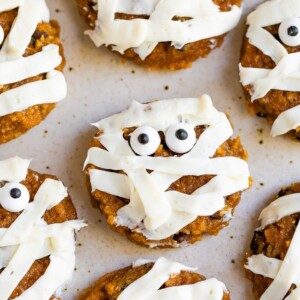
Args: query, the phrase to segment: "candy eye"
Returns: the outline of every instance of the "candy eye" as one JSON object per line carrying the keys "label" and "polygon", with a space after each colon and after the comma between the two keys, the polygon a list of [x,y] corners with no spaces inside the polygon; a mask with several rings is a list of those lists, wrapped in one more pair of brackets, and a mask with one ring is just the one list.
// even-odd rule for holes
{"label": "candy eye", "polygon": [[185,153],[191,150],[195,144],[196,140],[196,135],[193,127],[187,124],[181,123],[183,124],[179,124],[172,126],[167,130],[166,135],[166,143],[170,150],[171,150],[176,153]]}
{"label": "candy eye", "polygon": [[300,18],[294,17],[293,18],[289,18],[283,21],[280,26],[279,29],[279,36],[282,42],[288,46],[294,47],[295,46],[299,46],[300,44]]}
{"label": "candy eye", "polygon": [[2,207],[8,211],[13,212],[19,212],[25,209],[29,203],[30,197],[28,189],[23,185],[19,183],[15,183],[11,182],[13,183],[8,183],[3,186],[0,190],[0,203]]}
{"label": "candy eye", "polygon": [[161,142],[160,136],[159,135],[157,131],[151,127],[147,126],[143,126],[138,128],[130,135],[130,144],[134,152],[139,155],[144,156],[148,156],[154,154],[158,148]]}

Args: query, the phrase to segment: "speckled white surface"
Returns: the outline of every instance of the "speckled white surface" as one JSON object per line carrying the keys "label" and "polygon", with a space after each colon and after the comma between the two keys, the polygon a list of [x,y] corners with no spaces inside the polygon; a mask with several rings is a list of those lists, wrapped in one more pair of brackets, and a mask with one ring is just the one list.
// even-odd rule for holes
{"label": "speckled white surface", "polygon": [[[270,127],[261,119],[248,115],[238,77],[237,67],[244,28],[244,17],[238,28],[229,34],[222,48],[214,51],[207,59],[197,61],[191,69],[171,73],[165,72],[149,72],[128,62],[123,63],[114,55],[104,49],[96,49],[89,39],[82,34],[86,26],[78,15],[74,0],[53,0],[48,1],[52,11],[52,17],[59,20],[62,26],[62,36],[68,62],[65,72],[69,86],[69,97],[60,104],[42,124],[20,138],[0,147],[0,159],[16,155],[34,159],[30,167],[38,171],[57,174],[69,188],[80,217],[88,220],[89,226],[78,235],[77,267],[73,280],[64,292],[63,300],[76,299],[82,289],[107,272],[125,266],[140,257],[153,259],[163,255],[192,266],[198,266],[200,272],[208,277],[216,277],[225,282],[231,292],[233,300],[245,300],[252,299],[251,286],[244,277],[241,261],[252,236],[259,212],[282,185],[287,185],[300,179],[299,143],[281,137],[273,139],[269,136]],[[242,200],[229,227],[223,230],[218,237],[208,237],[198,244],[184,249],[166,250],[148,250],[131,243],[110,230],[98,210],[92,208],[86,188],[82,165],[86,155],[87,146],[96,130],[89,124],[126,108],[132,98],[144,102],[157,98],[197,96],[206,93],[211,95],[217,108],[228,113],[235,127],[235,135],[241,135],[244,146],[249,152],[249,163],[254,182],[252,189],[244,193]],[[245,0],[244,9],[245,15],[257,5],[262,0]]]}

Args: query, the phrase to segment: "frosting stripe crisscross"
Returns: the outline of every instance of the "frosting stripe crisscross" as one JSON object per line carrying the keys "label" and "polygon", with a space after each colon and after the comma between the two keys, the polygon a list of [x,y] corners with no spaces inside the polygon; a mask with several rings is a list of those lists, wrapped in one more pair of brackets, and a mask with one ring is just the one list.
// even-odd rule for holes
{"label": "frosting stripe crisscross", "polygon": [[[253,12],[249,15],[247,20],[248,28],[246,35],[250,44],[256,47],[265,55],[269,56],[276,65],[273,70],[269,69],[244,67],[240,64],[240,76],[241,82],[244,86],[248,85],[252,85],[251,100],[255,101],[266,96],[272,90],[277,90],[295,92],[300,92],[300,53],[289,53],[278,39],[270,33],[264,27],[279,24],[289,18],[296,17],[300,17],[300,5],[298,0],[271,0],[261,5]],[[278,116],[273,125],[271,133],[274,136],[285,134],[289,131],[297,128],[300,124],[299,105],[298,105],[284,112]]]}
{"label": "frosting stripe crisscross", "polygon": [[[15,299],[20,300],[47,300],[64,284],[70,279],[75,266],[75,232],[85,226],[83,222],[78,220],[73,220],[61,223],[48,225],[43,218],[44,214],[62,201],[68,195],[66,189],[63,184],[59,181],[47,178],[41,185],[33,199],[8,228],[0,228],[0,269],[4,268],[0,275],[0,299],[7,300],[36,260],[47,257],[50,257],[50,262],[44,274],[30,287]],[[25,180],[30,161],[15,157],[7,160],[0,161],[0,180],[7,182],[19,182]]]}
{"label": "frosting stripe crisscross", "polygon": [[[129,204],[119,209],[115,221],[117,225],[129,227],[134,231],[143,233],[149,240],[159,240],[167,238],[195,220],[199,216],[210,216],[225,207],[225,197],[247,188],[249,184],[249,172],[247,163],[243,160],[235,157],[212,157],[220,146],[232,135],[232,128],[225,114],[218,112],[213,106],[210,98],[205,95],[198,99],[177,99],[160,101],[149,104],[141,104],[134,102],[128,110],[103,120],[95,124],[102,133],[99,137],[99,141],[107,150],[95,147],[89,149],[85,166],[91,164],[99,168],[89,170],[92,191],[98,190],[130,200]],[[206,128],[189,152],[181,156],[165,157],[137,156],[123,136],[123,129],[142,126],[151,126],[159,132],[165,132],[171,127],[178,123],[188,124],[193,127],[204,125]],[[193,176],[210,175],[214,176],[209,182],[197,189],[190,195],[176,191],[168,191],[169,187],[183,176]],[[122,174],[111,171],[123,171]]]}
{"label": "frosting stripe crisscross", "polygon": [[[299,278],[300,272],[300,255],[299,251],[300,237],[300,226],[298,225],[295,232],[286,255],[283,261],[273,258],[269,258],[262,254],[249,257],[247,264],[245,267],[254,273],[268,277],[273,279],[273,281],[269,287],[261,297],[260,300],[269,300],[267,299],[279,300],[283,299],[293,284],[297,286],[288,297],[284,298],[288,300],[294,300],[298,299],[300,291],[300,282]],[[263,210],[260,216],[261,226],[258,230],[262,230],[268,225],[278,221],[284,217],[292,214],[300,212],[300,193],[296,193],[279,198],[273,202]]]}
{"label": "frosting stripe crisscross", "polygon": [[62,73],[54,69],[62,63],[62,58],[59,52],[59,45],[51,44],[43,47],[42,51],[26,57],[24,55],[34,33],[39,23],[44,22],[49,22],[49,10],[44,0],[5,1],[0,2],[0,13],[10,10],[14,8],[18,8],[18,13],[10,31],[5,39],[2,27],[0,25],[0,43],[3,43],[0,52],[0,85],[4,85],[13,83],[33,77],[42,74],[46,74],[45,79],[27,83],[21,86],[11,89],[0,94],[0,117],[19,111],[21,111],[35,105],[40,104],[55,103],[65,98],[67,91],[66,81]]}
{"label": "frosting stripe crisscross", "polygon": [[214,278],[198,282],[194,284],[177,286],[178,287],[171,287],[160,289],[163,285],[170,277],[178,274],[182,271],[195,271],[195,268],[190,268],[178,263],[163,258],[159,258],[150,271],[127,287],[118,298],[118,300],[141,299],[166,300],[170,299],[179,300],[194,300],[198,299],[209,300],[222,300],[224,293],[228,291],[223,283]]}
{"label": "frosting stripe crisscross", "polygon": [[[182,48],[185,44],[224,34],[234,28],[237,24],[241,16],[241,9],[234,4],[229,12],[221,12],[218,6],[210,0],[170,0],[138,1],[130,0],[120,1],[116,0],[112,1],[98,0],[95,7],[98,11],[98,19],[96,22],[96,28],[87,32],[97,47],[104,45],[112,45],[113,49],[121,53],[130,48],[134,48],[135,52],[139,55],[141,59],[145,59],[154,49],[159,42],[171,42],[177,48]],[[149,15],[149,19],[137,19],[127,20],[115,19],[115,13],[122,13],[134,15]],[[184,17],[189,19],[183,21],[176,21],[172,19],[175,17]]]}

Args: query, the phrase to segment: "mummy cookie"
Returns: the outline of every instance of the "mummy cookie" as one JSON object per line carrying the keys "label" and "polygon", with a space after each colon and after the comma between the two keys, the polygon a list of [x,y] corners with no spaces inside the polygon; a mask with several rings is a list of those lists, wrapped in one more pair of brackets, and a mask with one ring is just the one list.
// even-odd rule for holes
{"label": "mummy cookie", "polygon": [[300,213],[300,183],[298,183],[282,189],[275,200],[261,212],[259,219],[260,221],[260,226],[255,232],[251,245],[250,250],[247,254],[245,267],[246,269],[247,277],[253,281],[253,290],[256,299],[267,300],[280,300],[284,299],[289,300],[295,300],[300,299],[299,272],[300,272],[300,254],[299,250],[300,238],[300,229],[299,225]]}
{"label": "mummy cookie", "polygon": [[282,135],[292,131],[300,139],[300,25],[300,2],[296,0],[271,0],[257,7],[257,9],[248,16],[247,22],[248,28],[244,40],[240,68],[240,78],[245,91],[246,97],[249,104],[250,112],[262,117],[267,118],[272,125],[271,135],[275,136]]}
{"label": "mummy cookie", "polygon": [[118,0],[114,1],[94,0],[77,0],[79,11],[89,26],[88,34],[97,47],[106,46],[122,56],[150,69],[166,69],[175,70],[190,67],[193,61],[200,57],[206,57],[213,49],[221,46],[225,34],[234,28],[239,22],[241,15],[241,0],[139,0]]}
{"label": "mummy cookie", "polygon": [[59,35],[60,29],[57,21],[50,21],[48,8],[44,0],[1,0],[0,11],[0,43],[1,47],[0,52],[0,144],[7,142],[19,136],[38,124],[44,119],[55,106],[55,103],[65,98],[67,90],[65,79],[62,72],[65,62],[63,54],[63,48],[60,42]]}
{"label": "mummy cookie", "polygon": [[83,222],[78,220],[75,209],[64,185],[53,176],[40,174],[29,169],[30,161],[15,157],[0,162],[0,287],[0,300],[48,300],[54,296],[58,297],[60,290],[66,282],[70,280],[75,266],[75,232],[84,226]]}
{"label": "mummy cookie", "polygon": [[96,299],[107,300],[128,300],[137,299],[144,300],[148,299],[157,300],[165,300],[169,299],[186,300],[186,299],[193,300],[230,300],[229,293],[223,283],[214,278],[208,279],[201,275],[194,272],[198,269],[188,267],[176,262],[171,261],[164,258],[159,258],[156,262],[152,262],[141,260],[135,262],[132,266],[109,273],[102,277],[90,288],[85,291],[80,299],[83,300],[92,300]]}
{"label": "mummy cookie", "polygon": [[220,230],[227,225],[241,197],[241,192],[249,187],[249,173],[246,161],[247,154],[240,142],[239,138],[229,139],[233,133],[231,125],[225,114],[215,109],[209,96],[205,95],[199,98],[175,99],[143,104],[135,102],[125,111],[102,120],[95,124],[99,131],[90,145],[85,163],[88,186],[94,203],[106,217],[108,223],[113,229],[136,243],[150,247],[178,247],[191,244],[201,239],[204,234],[217,235]]}

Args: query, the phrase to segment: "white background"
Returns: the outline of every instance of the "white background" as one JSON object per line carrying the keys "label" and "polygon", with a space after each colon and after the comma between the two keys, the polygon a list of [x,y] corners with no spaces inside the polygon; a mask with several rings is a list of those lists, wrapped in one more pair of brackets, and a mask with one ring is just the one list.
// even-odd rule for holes
{"label": "white background", "polygon": [[[75,1],[52,0],[49,4],[52,12],[52,18],[59,20],[62,27],[62,38],[68,63],[65,72],[69,88],[68,98],[62,101],[43,123],[18,139],[0,147],[0,160],[16,155],[26,158],[33,158],[31,166],[34,170],[55,174],[67,185],[80,217],[88,221],[89,227],[81,231],[78,237],[77,258],[77,268],[72,281],[64,292],[63,300],[77,299],[80,291],[106,272],[129,265],[133,261],[139,258],[155,258],[163,256],[177,260],[191,266],[198,266],[200,272],[208,277],[216,277],[225,282],[231,293],[234,300],[245,300],[252,299],[251,286],[245,278],[241,261],[251,239],[259,212],[282,186],[300,180],[296,170],[300,170],[299,149],[300,145],[288,138],[273,138],[269,136],[270,126],[262,119],[248,115],[238,77],[238,66],[241,44],[245,26],[245,16],[262,0],[244,0],[244,16],[237,29],[228,35],[222,48],[215,50],[208,58],[198,60],[191,69],[174,72],[149,72],[129,62],[125,62],[105,49],[96,49],[90,40],[82,34],[87,27],[78,14]],[[250,168],[254,183],[252,189],[244,193],[242,200],[229,227],[225,228],[217,237],[208,237],[197,244],[184,249],[164,250],[148,250],[131,243],[110,230],[97,209],[92,208],[85,184],[85,178],[82,169],[88,146],[96,130],[89,124],[102,118],[125,109],[133,98],[142,102],[158,98],[189,97],[198,96],[204,93],[210,94],[216,107],[230,115],[235,128],[235,134],[241,136],[243,144],[248,151]],[[259,133],[258,129],[263,129],[263,133]]]}

